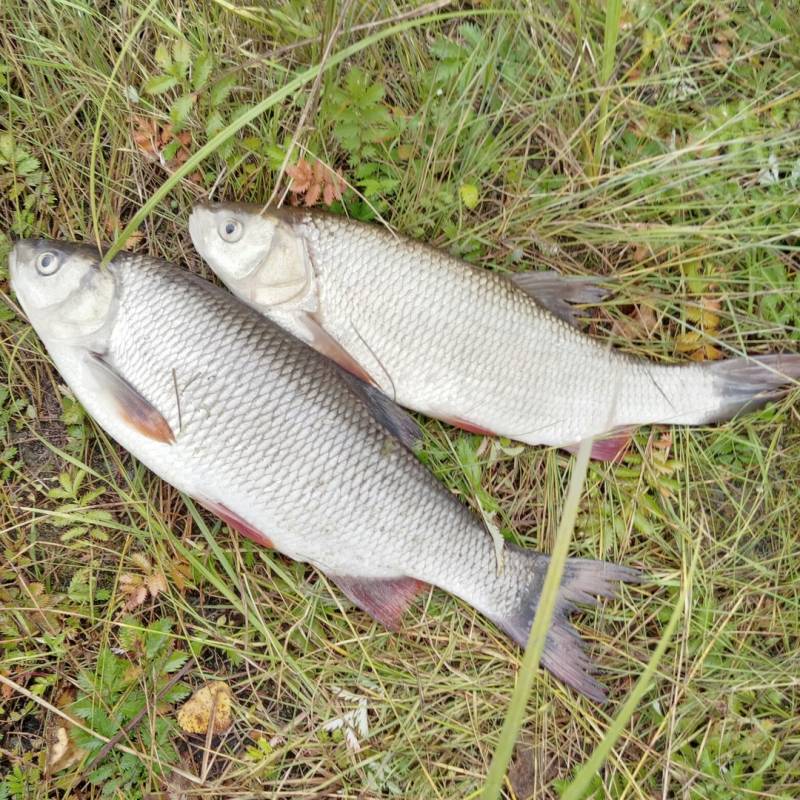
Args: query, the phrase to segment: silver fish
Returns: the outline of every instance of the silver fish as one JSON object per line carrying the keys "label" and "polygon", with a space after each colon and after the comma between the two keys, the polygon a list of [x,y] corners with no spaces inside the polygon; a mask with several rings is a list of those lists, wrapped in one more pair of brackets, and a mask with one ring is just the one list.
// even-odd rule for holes
{"label": "silver fish", "polygon": [[[160,477],[205,505],[246,536],[325,572],[355,604],[392,629],[398,629],[401,616],[416,595],[432,584],[456,595],[484,613],[521,645],[526,642],[549,559],[543,555],[507,544],[502,572],[497,570],[493,542],[479,520],[430,475],[412,453],[420,432],[413,420],[378,391],[362,383],[220,289],[164,261],[120,253],[105,270],[89,247],[42,240],[16,242],[10,257],[11,286],[58,369],[85,408],[110,435]],[[637,580],[636,571],[598,561],[571,559],[567,566],[542,662],[554,675],[595,700],[605,697],[568,619],[576,603],[592,602],[594,595],[613,596],[619,581]]]}
{"label": "silver fish", "polygon": [[322,212],[284,208],[276,210],[232,203],[196,205],[189,222],[194,246],[219,277],[243,301],[377,387],[401,405],[475,432],[500,434],[530,444],[545,444],[573,450],[582,439],[614,432],[594,445],[593,457],[614,459],[625,446],[635,426],[652,423],[703,424],[719,421],[775,398],[800,376],[800,355],[777,355],[743,358],[708,364],[663,365],[625,355],[580,332],[573,324],[573,302],[592,302],[603,294],[594,283],[560,278],[552,273],[525,273],[507,276],[472,266],[445,253],[382,229]]}

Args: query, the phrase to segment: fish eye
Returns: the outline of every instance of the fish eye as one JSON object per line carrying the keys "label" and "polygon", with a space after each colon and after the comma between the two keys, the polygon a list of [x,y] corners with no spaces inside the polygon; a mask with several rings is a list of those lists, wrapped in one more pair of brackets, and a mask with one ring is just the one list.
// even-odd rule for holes
{"label": "fish eye", "polygon": [[36,260],[36,268],[39,274],[46,276],[53,275],[59,268],[60,264],[60,260],[57,254],[50,251],[40,253]]}
{"label": "fish eye", "polygon": [[218,233],[223,240],[229,243],[234,243],[238,242],[242,235],[243,231],[243,224],[238,220],[232,218],[223,221],[218,228]]}

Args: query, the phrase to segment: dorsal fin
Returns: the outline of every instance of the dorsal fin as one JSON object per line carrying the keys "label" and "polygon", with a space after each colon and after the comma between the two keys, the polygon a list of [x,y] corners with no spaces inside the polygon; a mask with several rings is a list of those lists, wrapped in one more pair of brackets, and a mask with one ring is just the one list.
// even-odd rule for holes
{"label": "dorsal fin", "polygon": [[573,326],[577,326],[578,322],[573,304],[590,304],[599,302],[608,296],[609,292],[598,285],[597,279],[572,277],[564,277],[553,271],[529,272],[511,274],[507,276],[515,285],[556,316]]}

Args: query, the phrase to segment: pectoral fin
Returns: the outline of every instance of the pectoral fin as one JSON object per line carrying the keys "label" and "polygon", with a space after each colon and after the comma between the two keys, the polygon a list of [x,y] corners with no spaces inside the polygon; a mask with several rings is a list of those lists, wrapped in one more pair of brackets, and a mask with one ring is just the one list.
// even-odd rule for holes
{"label": "pectoral fin", "polygon": [[365,404],[376,421],[385,428],[407,448],[413,451],[421,444],[423,437],[421,428],[410,414],[396,404],[379,390],[356,378],[352,373],[342,372],[342,377],[352,391]]}
{"label": "pectoral fin", "polygon": [[354,604],[389,629],[395,631],[399,629],[402,616],[416,596],[428,588],[429,584],[412,578],[404,577],[389,579],[375,579],[357,576],[331,575],[329,577]]}
{"label": "pectoral fin", "polygon": [[299,320],[306,333],[306,339],[312,347],[367,384],[375,385],[375,383],[363,367],[349,354],[346,349],[324,329],[313,313],[305,312]]}
{"label": "pectoral fin", "polygon": [[515,285],[556,316],[574,326],[579,325],[573,304],[590,304],[599,302],[608,296],[609,292],[598,285],[597,280],[562,276],[554,271],[517,273],[507,276]]}
{"label": "pectoral fin", "polygon": [[169,424],[160,412],[148,401],[98,353],[91,353],[87,360],[97,382],[114,402],[123,421],[140,434],[156,441],[170,444],[175,441],[175,436]]}

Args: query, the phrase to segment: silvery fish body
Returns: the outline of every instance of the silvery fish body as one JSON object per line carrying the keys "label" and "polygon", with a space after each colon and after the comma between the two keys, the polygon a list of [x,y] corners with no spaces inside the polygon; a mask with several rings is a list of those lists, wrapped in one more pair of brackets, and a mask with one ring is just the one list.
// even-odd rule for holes
{"label": "silvery fish body", "polygon": [[[104,270],[90,248],[45,241],[17,242],[9,264],[14,291],[64,379],[90,414],[116,440],[163,479],[202,502],[242,532],[292,558],[311,563],[335,581],[355,603],[392,628],[416,593],[430,583],[453,593],[483,612],[521,644],[526,641],[548,560],[545,556],[507,545],[503,570],[498,572],[493,542],[479,520],[428,473],[410,450],[418,431],[404,411],[223,291],[174,266],[145,257],[121,254]],[[589,674],[589,664],[566,618],[576,602],[588,602],[594,594],[612,595],[616,581],[636,579],[633,571],[599,562],[572,559],[568,564],[553,625],[547,641],[544,663],[557,677],[598,700],[604,691]]]}
{"label": "silvery fish body", "polygon": [[[321,212],[298,209],[269,210],[232,203],[197,205],[189,222],[195,247],[238,297],[372,383],[401,405],[471,430],[504,435],[527,443],[572,447],[585,438],[649,423],[700,424],[728,418],[742,407],[767,400],[800,374],[800,356],[736,359],[716,364],[661,365],[625,355],[580,332],[572,323],[570,301],[590,301],[600,296],[597,286],[544,273],[525,273],[511,277],[474,267],[443,252],[379,228]],[[597,457],[614,456],[626,439],[625,435],[595,445]]]}

